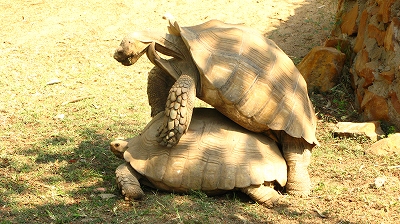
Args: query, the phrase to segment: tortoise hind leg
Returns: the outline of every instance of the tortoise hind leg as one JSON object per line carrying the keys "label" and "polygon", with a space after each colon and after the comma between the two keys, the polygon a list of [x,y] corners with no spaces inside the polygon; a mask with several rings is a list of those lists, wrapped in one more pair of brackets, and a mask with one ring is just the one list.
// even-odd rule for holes
{"label": "tortoise hind leg", "polygon": [[139,199],[143,197],[144,193],[140,186],[140,184],[138,180],[140,179],[140,174],[139,174],[133,169],[129,163],[124,163],[117,167],[116,172],[115,170],[116,175],[116,179],[118,187],[121,189],[122,193],[125,197],[125,200],[135,199]]}
{"label": "tortoise hind leg", "polygon": [[191,76],[187,75],[181,75],[177,81],[174,84],[170,90],[165,108],[165,116],[164,121],[162,125],[159,129],[158,138],[160,144],[168,147],[172,147],[176,145],[179,141],[179,140],[186,131],[190,123],[193,111],[194,103],[196,95],[196,82]]}
{"label": "tortoise hind leg", "polygon": [[288,175],[287,179],[286,189],[289,194],[300,196],[308,196],[311,191],[311,182],[309,174],[307,168],[310,163],[311,159],[311,152],[313,145],[309,144],[302,138],[295,138],[289,135],[282,131],[281,139],[282,149],[283,155],[286,161],[288,169]]}
{"label": "tortoise hind leg", "polygon": [[271,186],[267,186],[263,185],[255,186],[254,185],[241,189],[242,192],[248,195],[255,201],[260,204],[262,204],[268,207],[272,207],[277,200],[282,196]]}

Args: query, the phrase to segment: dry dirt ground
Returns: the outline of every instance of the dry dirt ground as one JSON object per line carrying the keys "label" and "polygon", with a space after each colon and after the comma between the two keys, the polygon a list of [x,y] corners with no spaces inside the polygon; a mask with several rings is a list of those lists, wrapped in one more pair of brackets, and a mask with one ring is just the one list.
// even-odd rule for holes
{"label": "dry dirt ground", "polygon": [[[108,222],[119,222],[120,218],[108,208],[95,214],[98,219],[90,216],[91,199],[85,188],[105,187],[112,190],[115,159],[106,152],[85,157],[79,151],[86,147],[105,148],[108,141],[119,136],[135,135],[150,118],[145,92],[147,72],[153,67],[144,56],[132,67],[125,67],[117,63],[111,56],[125,33],[143,29],[166,30],[166,21],[161,19],[165,12],[170,12],[182,26],[199,24],[210,19],[217,19],[230,23],[243,23],[260,31],[273,40],[297,63],[305,56],[312,47],[320,45],[329,35],[334,19],[337,0],[207,0],[203,1],[187,0],[166,1],[132,0],[103,1],[99,0],[71,1],[51,0],[2,0],[0,4],[0,88],[0,147],[1,151],[0,162],[1,187],[0,213],[6,221],[16,222],[24,215],[15,211],[15,206],[23,212],[25,206],[38,217],[29,217],[30,222],[64,222],[48,205],[56,202],[77,207],[73,217],[65,222],[89,222],[97,219]],[[377,175],[388,175],[388,183],[398,183],[399,171],[392,173],[383,168],[399,161],[385,160],[375,166],[370,156],[366,166],[359,157],[364,155],[359,149],[370,143],[340,141],[330,138],[331,122],[338,120],[323,113],[317,135],[325,145],[315,150],[320,161],[313,161],[311,168],[314,191],[310,198],[301,199],[271,212],[265,208],[256,208],[251,217],[247,205],[240,205],[239,216],[220,202],[222,215],[209,221],[239,223],[269,221],[275,223],[371,223],[375,222],[390,223],[399,218],[399,201],[398,188],[392,184],[386,190],[377,192],[369,187]],[[57,173],[64,167],[64,172],[75,173],[76,162],[86,161],[89,168],[97,168],[103,172],[89,177],[93,183],[101,179],[100,186],[84,182],[78,178]],[[102,142],[93,135],[91,141],[79,142],[80,138],[88,137],[88,132],[78,132],[83,128],[91,126],[96,134],[103,133]],[[140,207],[124,207],[124,212],[131,211],[139,221],[136,209],[147,219],[145,209],[152,206],[145,203]],[[183,222],[185,209],[179,217],[158,215],[161,222]],[[44,174],[53,178],[68,177],[70,181],[55,179],[41,181]],[[78,188],[76,197],[61,192]],[[324,96],[318,95],[317,102],[330,103]],[[115,200],[116,207],[124,202],[119,194]],[[127,216],[121,220],[134,222],[132,217]],[[113,158],[112,166],[107,166],[108,158]],[[45,85],[53,81],[60,81],[61,84]],[[44,172],[36,172],[28,168],[33,167]],[[20,191],[13,186],[25,186]],[[351,153],[351,157],[344,157],[345,153]],[[87,175],[84,170],[79,175]]]}

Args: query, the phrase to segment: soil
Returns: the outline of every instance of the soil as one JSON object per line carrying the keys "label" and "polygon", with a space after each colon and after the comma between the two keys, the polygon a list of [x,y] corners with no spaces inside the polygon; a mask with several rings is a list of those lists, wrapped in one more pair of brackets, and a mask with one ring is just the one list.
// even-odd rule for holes
{"label": "soil", "polygon": [[[67,5],[59,0],[49,2],[42,0],[32,0],[30,1],[7,1],[0,4],[3,11],[1,18],[2,35],[1,46],[3,50],[3,57],[12,51],[18,49],[25,50],[30,49],[37,53],[41,54],[45,51],[63,52],[63,43],[80,50],[79,54],[71,55],[75,57],[83,55],[102,57],[109,56],[124,34],[136,30],[148,29],[157,30],[165,30],[166,21],[160,18],[167,12],[171,13],[182,26],[199,24],[211,19],[218,19],[230,23],[242,23],[257,29],[273,40],[289,55],[295,58],[302,58],[314,46],[320,45],[328,36],[332,25],[337,1],[306,0],[282,1],[278,0],[266,1],[243,0],[239,1],[216,0],[199,2],[194,0],[180,1],[116,1],[111,4],[93,0],[83,1],[70,1]],[[98,50],[99,55],[92,55],[96,53],[82,48],[95,43],[98,46],[104,45],[107,49]]]}
{"label": "soil", "polygon": [[[83,1],[39,0],[12,1],[8,0],[0,2],[0,17],[0,70],[8,77],[2,77],[4,86],[15,85],[2,93],[11,96],[23,95],[33,100],[11,100],[7,102],[0,101],[0,111],[17,111],[33,102],[38,103],[35,97],[39,95],[37,88],[47,83],[36,83],[38,79],[51,80],[55,78],[62,80],[73,79],[78,74],[92,69],[101,72],[96,76],[88,79],[93,85],[104,76],[115,76],[115,83],[110,83],[110,88],[119,81],[118,74],[134,73],[145,74],[151,69],[152,65],[145,57],[141,58],[136,65],[128,68],[123,67],[112,58],[113,53],[125,34],[137,30],[147,29],[161,31],[166,31],[166,21],[161,18],[167,12],[171,13],[182,26],[195,25],[215,18],[229,23],[243,23],[260,31],[267,37],[273,40],[297,63],[307,54],[312,47],[321,45],[328,37],[334,22],[337,0],[326,1],[320,0],[206,0],[203,1],[183,0],[150,1],[146,0],[118,0],[112,1],[90,0]],[[76,90],[82,96],[90,96],[90,89],[81,87],[84,81],[76,80],[68,88]],[[319,200],[319,207],[327,210],[333,205],[328,201]],[[322,172],[313,176],[313,183],[322,183],[321,179],[326,178]],[[331,126],[327,124],[318,128],[322,133],[317,137],[325,137],[324,129],[330,131]],[[352,199],[343,198],[341,207],[353,206]],[[319,96],[322,105],[330,104],[330,100]],[[11,140],[5,143],[4,148],[11,146],[15,141]],[[66,101],[69,96],[60,96],[60,102]],[[344,177],[343,181],[350,185],[351,180]],[[316,162],[314,167],[327,165]],[[22,83],[32,83],[32,88]],[[347,212],[339,215],[343,219]],[[367,185],[364,181],[360,186]],[[346,166],[340,162],[340,166]]]}

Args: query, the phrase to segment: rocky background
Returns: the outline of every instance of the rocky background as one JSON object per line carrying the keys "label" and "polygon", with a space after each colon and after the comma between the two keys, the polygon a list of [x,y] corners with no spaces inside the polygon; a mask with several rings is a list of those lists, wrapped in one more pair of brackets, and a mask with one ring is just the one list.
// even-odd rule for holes
{"label": "rocky background", "polygon": [[313,48],[298,66],[309,84],[310,91],[327,92],[340,82],[340,75],[350,75],[350,80],[355,96],[354,104],[364,121],[385,121],[400,129],[400,48],[400,0],[340,0],[338,4],[337,20],[330,39],[325,42],[324,46]]}

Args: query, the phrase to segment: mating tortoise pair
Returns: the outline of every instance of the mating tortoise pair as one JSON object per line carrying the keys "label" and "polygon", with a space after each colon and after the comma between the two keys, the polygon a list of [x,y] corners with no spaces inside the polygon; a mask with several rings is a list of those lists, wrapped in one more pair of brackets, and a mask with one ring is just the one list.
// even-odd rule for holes
{"label": "mating tortoise pair", "polygon": [[[170,153],[174,153],[177,144],[188,148],[195,140],[178,144],[182,135],[188,132],[188,127],[192,120],[194,101],[196,96],[209,104],[226,116],[241,126],[253,132],[264,133],[277,141],[287,165],[287,181],[286,188],[289,194],[308,195],[312,186],[307,169],[311,156],[311,150],[318,142],[315,136],[316,126],[316,119],[312,104],[308,96],[306,82],[291,60],[275,43],[256,31],[243,25],[226,24],[220,21],[214,20],[195,26],[187,27],[180,27],[177,22],[169,19],[168,34],[153,33],[146,31],[132,33],[124,38],[114,55],[115,59],[125,65],[133,65],[145,52],[151,62],[157,66],[150,73],[148,83],[148,94],[153,116],[164,110],[163,122],[159,123],[159,128],[148,133],[155,135],[158,143],[168,147],[176,146]],[[164,59],[158,53],[170,56],[170,59]],[[141,148],[128,144],[128,152],[132,148]],[[253,162],[249,157],[242,155],[249,163]],[[224,161],[225,155],[221,154],[219,159]],[[173,186],[168,188],[176,190]],[[224,140],[221,144],[227,144]],[[272,146],[268,142],[267,147]],[[259,146],[256,150],[262,150]],[[130,159],[124,158],[130,163]]]}

